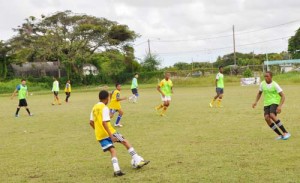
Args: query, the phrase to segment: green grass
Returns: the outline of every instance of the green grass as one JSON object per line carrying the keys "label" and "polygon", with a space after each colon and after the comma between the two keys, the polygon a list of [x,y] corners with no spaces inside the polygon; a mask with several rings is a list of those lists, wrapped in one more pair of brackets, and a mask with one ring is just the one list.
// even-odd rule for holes
{"label": "green grass", "polygon": [[[171,106],[166,117],[159,117],[154,110],[154,106],[160,103],[160,97],[154,88],[140,89],[141,96],[138,104],[122,103],[125,114],[122,120],[125,127],[118,130],[133,144],[138,153],[146,159],[151,160],[150,164],[139,170],[132,169],[130,165],[130,158],[125,148],[118,144],[116,146],[119,160],[122,170],[127,173],[124,177],[116,178],[112,177],[112,169],[109,154],[102,152],[88,123],[89,114],[93,105],[98,101],[96,91],[76,93],[72,94],[70,103],[59,106],[51,106],[52,94],[34,95],[27,98],[34,116],[29,118],[23,109],[21,109],[19,118],[13,117],[18,100],[11,100],[7,97],[1,97],[0,109],[0,155],[1,159],[0,174],[0,182],[56,182],[110,182],[234,182],[300,182],[300,144],[299,137],[300,125],[299,121],[300,99],[298,95],[299,87],[294,85],[284,85],[283,88],[286,94],[287,100],[280,117],[284,125],[292,134],[291,140],[283,141],[274,141],[275,135],[263,121],[262,102],[254,111],[251,106],[257,91],[257,87],[249,87],[231,86],[225,88],[224,108],[209,108],[208,104],[214,93],[214,87],[176,87]],[[129,90],[124,90],[122,95],[129,96]]]}

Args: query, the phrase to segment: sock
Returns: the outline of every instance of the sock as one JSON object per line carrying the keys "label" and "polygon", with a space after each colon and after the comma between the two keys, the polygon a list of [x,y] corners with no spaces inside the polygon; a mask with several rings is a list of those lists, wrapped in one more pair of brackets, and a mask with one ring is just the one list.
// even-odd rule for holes
{"label": "sock", "polygon": [[161,114],[165,114],[167,110],[168,107],[166,106],[164,106],[162,111]]}
{"label": "sock", "polygon": [[222,100],[223,99],[218,99],[217,103],[218,101],[218,106],[221,106]]}
{"label": "sock", "polygon": [[281,133],[275,125],[273,122],[270,126],[271,129],[275,131],[274,132],[278,134],[279,135],[283,135]]}
{"label": "sock", "polygon": [[214,104],[215,100],[216,99],[212,99],[211,104]]}
{"label": "sock", "polygon": [[114,156],[111,160],[113,165],[114,172],[120,171],[120,168],[118,163],[118,159],[115,157]]}
{"label": "sock", "polygon": [[18,115],[20,108],[17,108],[16,113],[16,115]]}
{"label": "sock", "polygon": [[30,116],[30,112],[28,108],[26,108],[26,110]]}
{"label": "sock", "polygon": [[116,120],[115,124],[118,125],[122,117],[123,116],[118,115],[118,116]]}
{"label": "sock", "polygon": [[140,157],[136,152],[133,147],[132,147],[128,149],[129,154],[131,155],[134,160],[134,161],[139,162],[140,161]]}
{"label": "sock", "polygon": [[158,110],[159,110],[163,108],[164,106],[165,105],[161,104],[155,108]]}
{"label": "sock", "polygon": [[287,133],[287,132],[280,120],[279,120],[275,122],[277,126],[281,129],[283,133]]}

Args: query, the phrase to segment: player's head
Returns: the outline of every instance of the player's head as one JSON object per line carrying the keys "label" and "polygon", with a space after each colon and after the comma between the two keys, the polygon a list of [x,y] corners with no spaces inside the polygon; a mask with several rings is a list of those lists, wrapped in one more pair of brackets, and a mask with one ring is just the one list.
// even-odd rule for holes
{"label": "player's head", "polygon": [[115,87],[116,87],[117,90],[121,90],[121,84],[120,83],[116,83]]}
{"label": "player's head", "polygon": [[105,106],[108,102],[109,98],[109,93],[105,90],[101,90],[99,93],[99,100],[105,104]]}
{"label": "player's head", "polygon": [[171,75],[169,72],[166,72],[165,75],[165,79],[168,80],[170,79]]}
{"label": "player's head", "polygon": [[57,81],[57,78],[55,77],[52,78],[54,79],[52,80]]}
{"label": "player's head", "polygon": [[67,83],[70,83],[70,80],[67,80]]}
{"label": "player's head", "polygon": [[219,66],[219,72],[222,73],[223,73],[223,66]]}
{"label": "player's head", "polygon": [[21,80],[22,85],[26,85],[26,80],[24,79]]}
{"label": "player's head", "polygon": [[272,77],[273,75],[271,71],[267,71],[264,76],[265,77],[265,81],[268,83],[271,83],[272,81]]}
{"label": "player's head", "polygon": [[134,76],[136,78],[140,77],[139,76],[138,73],[135,73]]}

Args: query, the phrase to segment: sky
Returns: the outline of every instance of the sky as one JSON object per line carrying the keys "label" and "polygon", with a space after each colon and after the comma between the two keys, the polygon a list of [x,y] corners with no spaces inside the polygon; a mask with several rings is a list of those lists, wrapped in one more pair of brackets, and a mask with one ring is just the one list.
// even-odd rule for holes
{"label": "sky", "polygon": [[233,52],[233,44],[232,29],[234,24],[236,36],[236,51],[246,53],[252,52],[257,53],[266,53],[286,51],[288,43],[288,38],[294,35],[296,30],[300,27],[300,1],[294,0],[178,0],[77,0],[0,0],[0,40],[7,40],[16,34],[12,29],[23,23],[25,18],[31,16],[50,15],[58,11],[70,10],[74,12],[106,18],[127,25],[141,36],[133,43],[137,59],[141,61],[148,52],[148,40],[150,40],[150,49],[152,54],[156,54],[162,62],[162,66],[170,66],[177,62],[207,61],[212,62],[219,56]]}

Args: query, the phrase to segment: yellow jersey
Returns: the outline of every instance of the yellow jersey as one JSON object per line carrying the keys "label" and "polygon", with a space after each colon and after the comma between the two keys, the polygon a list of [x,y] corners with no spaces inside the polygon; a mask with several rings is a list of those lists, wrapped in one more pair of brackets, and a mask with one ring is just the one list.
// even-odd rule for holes
{"label": "yellow jersey", "polygon": [[65,90],[63,91],[67,92],[71,92],[71,84],[67,83],[65,87]]}
{"label": "yellow jersey", "polygon": [[120,98],[120,91],[116,89],[116,90],[113,91],[111,95],[111,99],[109,104],[109,108],[112,109],[117,110],[121,109],[121,106],[120,101],[117,100]]}
{"label": "yellow jersey", "polygon": [[102,122],[106,122],[108,127],[112,134],[116,133],[116,131],[112,126],[110,122],[109,108],[108,110],[108,108],[104,103],[100,102],[95,105],[94,106],[91,113],[90,118],[91,121],[94,121],[94,128],[96,139],[99,141],[109,137],[109,135],[105,129],[102,123]]}

